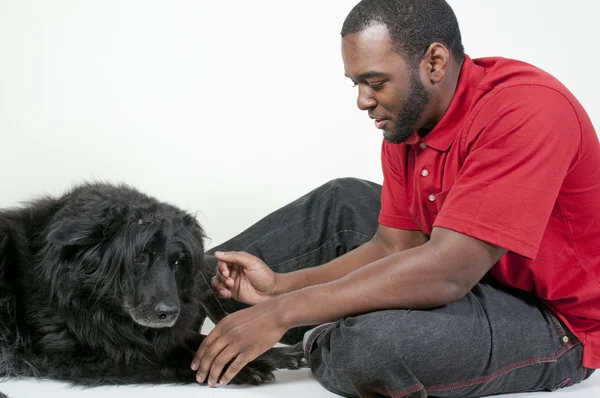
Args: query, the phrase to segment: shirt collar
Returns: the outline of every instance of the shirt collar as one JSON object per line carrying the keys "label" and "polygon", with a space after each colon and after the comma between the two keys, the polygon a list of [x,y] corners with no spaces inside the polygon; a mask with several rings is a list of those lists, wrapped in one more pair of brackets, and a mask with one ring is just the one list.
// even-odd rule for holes
{"label": "shirt collar", "polygon": [[[465,55],[456,89],[450,104],[442,118],[434,128],[420,141],[430,147],[439,151],[447,151],[459,132],[460,127],[465,119],[469,115],[478,85],[485,75],[485,69],[475,64],[469,56]],[[418,140],[415,144],[419,144]]]}

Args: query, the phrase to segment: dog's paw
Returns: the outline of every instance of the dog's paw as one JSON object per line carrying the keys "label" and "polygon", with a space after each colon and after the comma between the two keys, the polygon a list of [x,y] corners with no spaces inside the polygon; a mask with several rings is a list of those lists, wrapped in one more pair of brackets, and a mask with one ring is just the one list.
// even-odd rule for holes
{"label": "dog's paw", "polygon": [[293,346],[279,347],[271,348],[255,360],[251,362],[238,373],[231,382],[234,384],[247,384],[258,385],[266,382],[276,380],[272,372],[278,369],[297,369],[308,366],[304,358],[303,346],[301,342]]}
{"label": "dog's paw", "polygon": [[276,347],[272,348],[259,357],[258,360],[267,362],[276,369],[296,369],[308,366],[304,358],[303,344],[301,342],[292,346],[280,347]]}
{"label": "dog's paw", "polygon": [[244,384],[259,385],[265,382],[274,381],[275,378],[272,372],[274,369],[267,364],[257,361],[253,361],[242,369],[231,381],[232,384]]}

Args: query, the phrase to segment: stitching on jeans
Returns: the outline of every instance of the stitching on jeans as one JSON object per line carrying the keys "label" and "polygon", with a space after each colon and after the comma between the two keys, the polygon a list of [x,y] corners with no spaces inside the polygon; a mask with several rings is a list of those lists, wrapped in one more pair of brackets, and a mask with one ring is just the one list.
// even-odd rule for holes
{"label": "stitching on jeans", "polygon": [[550,355],[538,357],[513,364],[496,372],[492,375],[464,382],[458,382],[445,385],[438,385],[426,387],[427,391],[436,391],[454,389],[486,383],[491,381],[514,370],[528,366],[543,363],[554,362],[566,352],[577,345],[569,343],[559,349],[554,355]]}
{"label": "stitching on jeans", "polygon": [[[303,254],[287,260],[282,263],[272,265],[272,267],[277,267],[290,262],[307,255],[315,252],[319,250],[323,247],[331,243],[333,237],[343,231],[339,231],[332,235],[329,241],[321,245],[313,250]],[[335,187],[338,182],[338,179],[333,179],[330,183],[329,187],[322,193],[317,197],[319,201],[326,194]],[[339,195],[333,195],[334,202],[332,208],[336,214],[339,206]],[[356,232],[355,230],[351,232]]]}
{"label": "stitching on jeans", "polygon": [[571,342],[572,340],[576,345],[578,342],[582,342],[580,338],[575,335],[566,325],[564,327],[558,316],[554,314],[554,313],[549,307],[543,306],[543,310],[551,320],[561,340],[566,336],[567,336]]}
{"label": "stitching on jeans", "polygon": [[409,394],[413,393],[420,390],[424,388],[424,386],[420,383],[417,384],[411,387],[403,389],[398,392],[391,392],[380,390],[374,390],[373,392],[388,396],[392,398],[400,398],[404,397]]}
{"label": "stitching on jeans", "polygon": [[551,310],[544,308],[544,311],[548,316],[551,320],[557,332],[561,338],[566,335],[565,331],[560,322],[557,318],[551,311]]}
{"label": "stitching on jeans", "polygon": [[[314,252],[320,249],[324,246],[330,243],[332,238],[343,232],[353,232],[366,238],[370,238],[370,236],[357,231],[351,230],[341,230],[332,235],[329,241],[315,249],[309,252],[303,254],[291,259],[289,259],[284,262],[270,265],[271,267],[285,264],[296,259]],[[248,251],[249,248],[259,242],[278,232],[279,231],[275,230],[261,237],[247,245],[242,251]],[[330,182],[330,186],[323,192],[317,196],[317,200],[319,200],[326,194],[335,187],[339,179],[335,179]],[[339,204],[339,197],[335,195],[335,202],[333,207],[337,211]],[[306,202],[311,193],[308,193],[303,197],[302,204]],[[297,224],[303,222],[300,220],[295,223]]]}
{"label": "stitching on jeans", "polygon": [[312,250],[295,257],[287,260],[283,262],[271,265],[273,266],[271,267],[275,267],[283,265],[295,260],[313,253],[332,243],[333,238],[342,233],[349,232],[351,232],[364,237],[369,238],[371,238],[369,236],[360,232],[352,230],[341,230],[332,235],[329,241]]}
{"label": "stitching on jeans", "polygon": [[[278,232],[279,231],[275,230],[261,237],[247,245],[243,250],[244,251],[248,251],[248,248],[260,241],[261,241]],[[318,196],[317,195],[317,199],[320,199],[333,188],[337,180],[332,180],[329,187],[322,193]],[[305,199],[299,203],[304,204],[308,198],[311,194],[312,193],[307,193],[307,194],[300,198],[301,199]],[[302,222],[302,220],[298,220],[295,224],[298,224]],[[337,201],[336,204],[337,206]]]}
{"label": "stitching on jeans", "polygon": [[[267,234],[262,236],[256,240],[252,242],[245,247],[244,247],[242,251],[248,251],[249,248],[259,242],[268,238],[272,235],[276,234],[278,231],[279,230],[274,230]],[[302,220],[300,220],[293,224],[292,225],[298,224],[302,222]]]}

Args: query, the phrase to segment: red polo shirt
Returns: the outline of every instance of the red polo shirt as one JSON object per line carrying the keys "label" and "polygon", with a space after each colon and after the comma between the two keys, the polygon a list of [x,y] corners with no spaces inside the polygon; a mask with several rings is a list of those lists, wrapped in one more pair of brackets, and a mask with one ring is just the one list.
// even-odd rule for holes
{"label": "red polo shirt", "polygon": [[434,226],[450,229],[510,250],[491,270],[492,275],[503,284],[536,294],[556,313],[582,342],[584,347],[583,365],[590,368],[600,368],[600,144],[589,117],[574,96],[552,76],[526,63],[500,58],[471,59],[466,57],[461,71],[457,88],[449,108],[437,126],[423,139],[413,144],[391,144],[384,141],[382,148],[382,163],[384,177],[380,223],[390,227],[422,231],[429,236]]}

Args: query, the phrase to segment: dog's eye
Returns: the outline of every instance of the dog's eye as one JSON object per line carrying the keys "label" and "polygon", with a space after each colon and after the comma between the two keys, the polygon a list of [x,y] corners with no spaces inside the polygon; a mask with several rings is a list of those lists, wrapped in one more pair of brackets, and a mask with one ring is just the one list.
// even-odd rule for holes
{"label": "dog's eye", "polygon": [[181,259],[176,259],[172,261],[172,265],[174,269],[176,269],[184,265],[184,259],[179,258]]}

